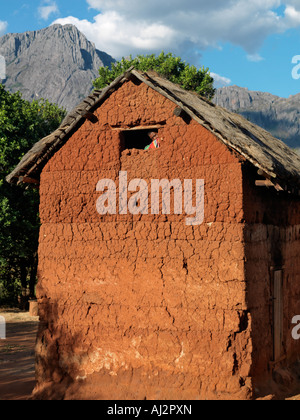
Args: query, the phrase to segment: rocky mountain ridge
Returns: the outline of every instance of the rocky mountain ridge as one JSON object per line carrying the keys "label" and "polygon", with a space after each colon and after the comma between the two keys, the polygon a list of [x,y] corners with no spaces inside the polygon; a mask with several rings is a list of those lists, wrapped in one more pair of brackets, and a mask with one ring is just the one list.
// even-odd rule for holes
{"label": "rocky mountain ridge", "polygon": [[[55,25],[41,30],[17,34],[8,34],[0,37],[0,56],[5,57],[6,67],[5,87],[12,92],[20,91],[25,99],[29,100],[43,98],[55,103],[69,111],[91,92],[93,80],[97,77],[99,68],[103,66],[109,66],[116,61],[104,52],[99,51],[74,25]],[[286,98],[281,98],[268,93],[251,91],[237,86],[228,86],[217,90],[213,102],[231,111],[241,114],[246,118],[270,132],[276,137],[282,140],[291,147],[300,150],[300,94]]]}
{"label": "rocky mountain ridge", "polygon": [[91,92],[93,80],[98,76],[98,69],[103,66],[110,66],[115,60],[107,54],[96,49],[94,45],[73,25],[53,25],[45,29],[17,34],[8,34],[0,37],[0,53],[6,60],[6,79],[4,83],[7,89],[12,92],[20,91],[24,99],[30,100],[44,98],[65,108],[69,111]]}
{"label": "rocky mountain ridge", "polygon": [[269,93],[252,91],[236,86],[228,86],[217,90],[213,102],[218,105],[223,107],[229,110],[240,114],[252,122],[264,128],[276,137],[280,139],[293,148],[300,149],[300,94],[295,95],[288,98],[282,98]]}

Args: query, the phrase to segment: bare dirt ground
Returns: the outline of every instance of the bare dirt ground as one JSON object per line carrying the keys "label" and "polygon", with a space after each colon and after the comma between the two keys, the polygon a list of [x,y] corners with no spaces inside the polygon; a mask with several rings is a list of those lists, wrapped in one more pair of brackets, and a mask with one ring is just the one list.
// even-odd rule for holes
{"label": "bare dirt ground", "polygon": [[6,323],[6,340],[0,340],[0,400],[27,400],[30,396],[35,385],[35,371],[34,367],[35,355],[35,343],[39,318],[30,316],[28,312],[24,312],[17,310],[0,310],[0,316],[4,316]]}

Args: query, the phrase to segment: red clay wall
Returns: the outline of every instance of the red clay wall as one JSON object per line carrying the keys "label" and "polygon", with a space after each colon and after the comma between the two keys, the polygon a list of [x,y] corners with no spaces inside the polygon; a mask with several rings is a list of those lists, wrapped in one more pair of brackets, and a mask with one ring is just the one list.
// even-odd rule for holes
{"label": "red clay wall", "polygon": [[[292,322],[293,317],[300,314],[300,200],[282,192],[276,192],[275,189],[259,188],[254,186],[257,175],[255,168],[244,166],[244,173],[245,240],[246,254],[247,302],[251,313],[253,329],[252,335],[253,341],[253,359],[252,374],[255,379],[255,387],[259,389],[271,377],[274,370],[290,366],[299,359],[300,351],[300,340],[292,339],[292,330],[295,326]],[[273,303],[274,293],[274,273],[278,270],[282,270],[283,330],[283,337],[282,360],[275,360],[273,343],[274,315]],[[271,362],[280,362],[275,364]]]}
{"label": "red clay wall", "polygon": [[[194,121],[188,124],[173,115],[175,105],[146,86],[127,82],[95,112],[100,121],[95,125],[87,121],[49,162],[41,174],[41,198],[40,213],[42,225],[40,233],[38,295],[41,323],[37,347],[37,395],[46,398],[150,399],[246,398],[251,395],[251,320],[246,300],[242,163],[211,134]],[[199,178],[205,180],[205,220],[201,226],[185,226],[185,215],[101,216],[96,212],[97,181],[108,178],[118,181],[119,170],[128,171],[128,181],[134,178],[151,179]],[[158,131],[163,141],[160,150],[122,152],[119,132],[111,128],[154,124],[165,123]]]}

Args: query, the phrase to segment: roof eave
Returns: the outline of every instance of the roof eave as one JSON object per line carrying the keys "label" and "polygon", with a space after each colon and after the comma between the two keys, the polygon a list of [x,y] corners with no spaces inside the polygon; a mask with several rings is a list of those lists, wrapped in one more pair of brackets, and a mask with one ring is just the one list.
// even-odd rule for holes
{"label": "roof eave", "polygon": [[[206,101],[193,93],[188,92],[155,74],[138,71],[132,67],[117,78],[108,86],[101,91],[95,91],[81,102],[64,120],[59,128],[54,132],[34,145],[11,174],[6,178],[9,183],[22,182],[29,178],[38,182],[40,173],[51,154],[56,152],[68,139],[86,118],[93,120],[93,111],[99,106],[121,85],[125,82],[133,79],[146,84],[184,110],[186,114],[204,127],[209,131],[231,150],[247,160],[259,170],[265,173],[267,178],[280,189],[298,195],[300,190],[300,158],[281,141],[272,137],[270,133],[244,119],[241,115],[235,114]],[[280,157],[283,153],[287,158],[283,163]],[[273,138],[275,143],[273,148]]]}

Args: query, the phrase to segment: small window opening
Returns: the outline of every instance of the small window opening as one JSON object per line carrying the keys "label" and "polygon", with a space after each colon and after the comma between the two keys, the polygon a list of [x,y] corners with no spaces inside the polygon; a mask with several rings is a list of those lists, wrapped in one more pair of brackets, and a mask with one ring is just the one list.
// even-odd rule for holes
{"label": "small window opening", "polygon": [[160,144],[158,136],[158,130],[156,129],[147,130],[141,129],[142,130],[135,129],[137,130],[132,130],[122,131],[122,149],[125,150],[131,149],[146,150],[150,148],[159,148]]}

